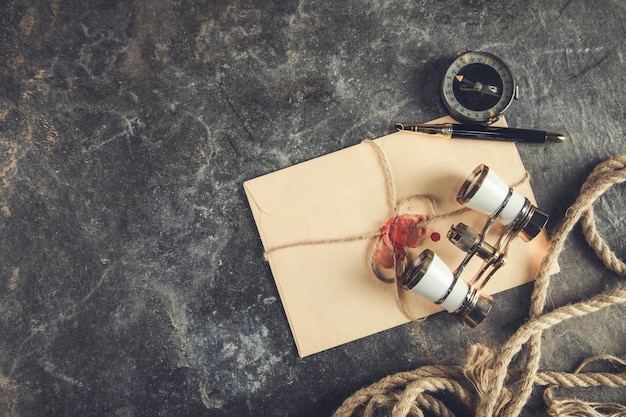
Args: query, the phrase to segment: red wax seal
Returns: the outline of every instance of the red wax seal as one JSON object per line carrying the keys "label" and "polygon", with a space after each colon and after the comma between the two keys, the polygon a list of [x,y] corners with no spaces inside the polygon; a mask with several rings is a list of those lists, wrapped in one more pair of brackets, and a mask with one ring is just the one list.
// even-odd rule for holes
{"label": "red wax seal", "polygon": [[427,231],[425,223],[427,217],[423,215],[400,215],[388,219],[385,223],[379,230],[378,240],[374,251],[373,262],[385,269],[389,269],[394,267],[394,259],[404,260],[405,248],[415,248],[427,234]]}

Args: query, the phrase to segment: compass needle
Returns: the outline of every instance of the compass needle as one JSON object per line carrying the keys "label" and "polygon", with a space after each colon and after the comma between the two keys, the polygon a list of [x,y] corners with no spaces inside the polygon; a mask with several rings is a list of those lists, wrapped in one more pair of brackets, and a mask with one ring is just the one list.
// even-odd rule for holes
{"label": "compass needle", "polygon": [[451,64],[446,72],[441,90],[444,104],[454,118],[462,122],[481,124],[490,124],[497,120],[508,107],[513,99],[516,89],[513,77],[507,65],[499,58],[492,54],[484,52],[468,51],[458,56]]}

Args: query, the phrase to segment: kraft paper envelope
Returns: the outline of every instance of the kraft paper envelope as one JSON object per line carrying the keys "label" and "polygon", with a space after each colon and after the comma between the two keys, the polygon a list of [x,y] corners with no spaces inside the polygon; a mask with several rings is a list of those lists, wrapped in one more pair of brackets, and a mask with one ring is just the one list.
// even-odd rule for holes
{"label": "kraft paper envelope", "polygon": [[[377,280],[370,269],[369,258],[374,239],[340,240],[376,232],[393,213],[388,197],[388,188],[379,156],[371,144],[361,143],[354,146],[247,181],[244,187],[300,356],[310,355],[408,322],[396,303],[393,285]],[[409,132],[397,132],[374,140],[385,155],[393,177],[398,200],[417,194],[428,195],[435,203],[435,214],[449,213],[460,208],[455,198],[463,181],[479,164],[484,163],[511,186],[523,180],[526,172],[514,144],[489,141],[433,138]],[[547,235],[543,233],[528,243],[517,237],[511,245],[506,265],[497,272],[486,287],[486,292],[492,294],[532,281],[549,246]],[[442,239],[437,241],[428,237],[414,250],[416,255],[427,247],[433,249],[453,271],[465,255],[445,238],[451,224],[465,223],[480,231],[487,217],[472,210],[430,223],[428,235],[438,232]],[[439,307],[417,295],[410,294],[408,300],[412,312],[422,317],[441,311]],[[431,214],[429,205],[419,198],[409,202],[407,209],[415,213]],[[527,179],[514,189],[535,202]],[[475,266],[472,262],[461,277],[467,280],[473,276],[480,261]],[[494,244],[500,227],[493,228],[487,240]],[[461,326],[456,317],[451,315],[450,326]],[[331,243],[301,244],[325,240]],[[435,122],[452,121],[445,118]]]}

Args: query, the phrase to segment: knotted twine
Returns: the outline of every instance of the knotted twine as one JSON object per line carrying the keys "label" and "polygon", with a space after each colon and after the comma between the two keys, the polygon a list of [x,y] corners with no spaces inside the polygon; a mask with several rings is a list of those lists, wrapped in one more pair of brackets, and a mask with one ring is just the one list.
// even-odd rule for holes
{"label": "knotted twine", "polygon": [[[399,260],[394,256],[394,266],[391,276],[381,269],[373,260],[377,245],[382,238],[380,230],[362,234],[337,238],[302,240],[272,247],[265,250],[264,255],[266,261],[271,253],[289,248],[301,246],[334,244],[364,240],[376,239],[370,248],[369,257],[370,270],[377,279],[385,283],[394,285],[396,289],[394,293],[396,303],[403,314],[411,321],[417,321],[423,319],[413,313],[407,301],[407,292],[399,278],[407,264]],[[433,222],[469,211],[465,206],[448,212],[437,213],[435,202],[430,195],[416,194],[401,200],[397,200],[396,187],[389,162],[385,154],[376,142],[366,139],[361,142],[370,146],[376,153],[383,175],[385,186],[387,201],[392,213],[391,218],[406,214],[404,207],[413,201],[419,200],[425,202],[430,211],[425,220],[416,226],[425,228]],[[522,184],[530,178],[526,171],[523,177],[510,186],[515,188]]]}
{"label": "knotted twine", "polygon": [[[466,365],[434,365],[392,375],[356,392],[334,413],[334,417],[361,416],[372,417],[377,409],[391,409],[393,417],[422,416],[425,410],[439,416],[451,417],[455,416],[445,403],[431,394],[439,392],[453,393],[470,412],[477,417],[518,417],[536,385],[549,387],[544,394],[548,415],[573,417],[626,416],[626,406],[619,404],[606,404],[590,403],[570,398],[555,398],[551,391],[556,387],[626,387],[626,373],[580,372],[585,365],[596,360],[613,360],[625,366],[626,362],[610,356],[595,357],[585,361],[574,373],[538,372],[541,353],[541,335],[543,331],[574,317],[581,317],[613,305],[626,302],[626,283],[606,293],[598,294],[584,301],[560,307],[548,312],[544,311],[551,270],[562,250],[567,236],[580,220],[584,237],[606,267],[622,277],[626,276],[626,264],[617,257],[596,229],[592,205],[612,186],[626,181],[626,154],[608,159],[596,166],[583,185],[579,196],[566,213],[564,219],[551,240],[551,247],[543,261],[536,278],[530,302],[529,321],[520,327],[499,350],[495,351],[479,344],[469,347]],[[528,346],[519,371],[508,367],[514,357],[524,346]]]}

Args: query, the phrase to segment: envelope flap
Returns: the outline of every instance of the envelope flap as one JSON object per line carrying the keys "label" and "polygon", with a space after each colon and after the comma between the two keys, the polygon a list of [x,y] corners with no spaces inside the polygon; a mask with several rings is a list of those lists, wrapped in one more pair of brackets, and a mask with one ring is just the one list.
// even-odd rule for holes
{"label": "envelope flap", "polygon": [[244,187],[260,211],[266,216],[282,216],[302,211],[305,207],[339,197],[347,191],[362,187],[373,179],[382,182],[380,168],[375,155],[371,150],[363,146],[353,146],[253,179],[245,182]]}

